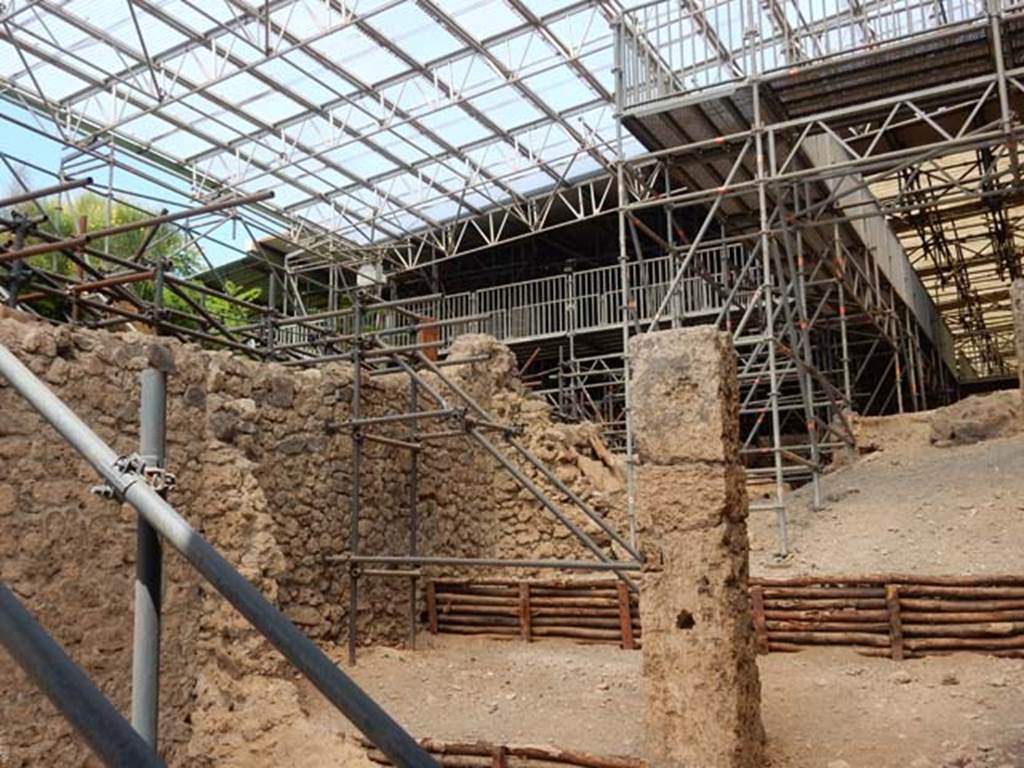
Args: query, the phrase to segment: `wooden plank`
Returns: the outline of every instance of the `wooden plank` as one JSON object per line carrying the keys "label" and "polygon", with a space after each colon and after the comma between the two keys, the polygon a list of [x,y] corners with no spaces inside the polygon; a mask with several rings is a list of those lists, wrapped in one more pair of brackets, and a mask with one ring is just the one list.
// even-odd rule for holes
{"label": "wooden plank", "polygon": [[851,632],[800,632],[770,631],[769,636],[769,643],[786,643],[820,645],[860,645],[889,648],[889,638],[885,635]]}
{"label": "wooden plank", "polygon": [[519,620],[522,639],[527,642],[532,641],[531,620],[532,622],[531,609],[531,598],[530,593],[531,587],[528,582],[522,582],[519,586]]}
{"label": "wooden plank", "polygon": [[853,624],[865,622],[888,622],[889,618],[888,610],[827,609],[823,610],[777,610],[770,608],[765,608],[764,613],[765,620],[795,621],[847,622]]}
{"label": "wooden plank", "polygon": [[[1024,597],[1015,577],[997,577],[988,581],[966,577],[962,584],[950,577],[920,577],[911,583],[879,583],[877,575],[861,578],[800,577],[789,582],[751,579],[749,590],[756,645],[759,653],[823,644],[850,646],[898,660],[930,652],[981,650],[1020,653],[1024,639]],[[426,601],[430,631],[500,635],[531,641],[539,637],[569,637],[585,641],[618,643],[623,649],[640,648],[641,630],[636,599],[624,585],[606,581],[576,582],[440,580],[426,583]]]}
{"label": "wooden plank", "polygon": [[905,591],[901,591],[901,607],[906,610],[925,612],[942,611],[956,612],[981,611],[1024,610],[1024,600],[1005,600],[957,599],[949,600],[920,598],[922,599],[905,598]]}
{"label": "wooden plank", "polygon": [[[911,624],[960,624],[985,623],[1024,622],[1024,611],[975,611],[955,612],[922,612],[908,611],[901,607],[901,616],[905,626]],[[905,605],[901,600],[901,606]]]}
{"label": "wooden plank", "polygon": [[827,599],[807,598],[785,599],[765,597],[766,610],[880,610],[885,611],[886,607],[884,594],[876,599]]}
{"label": "wooden plank", "polygon": [[767,654],[769,650],[765,612],[763,587],[759,586],[752,586],[750,590],[751,602],[757,650],[758,654]]}
{"label": "wooden plank", "polygon": [[905,595],[920,597],[953,597],[965,599],[984,598],[982,599],[1004,598],[1024,600],[1024,587],[1004,586],[987,587],[970,585],[962,586],[936,586],[917,584],[900,584],[900,592]]}
{"label": "wooden plank", "polygon": [[438,621],[436,600],[435,585],[434,580],[427,580],[425,587],[428,618],[429,633],[438,634]]}
{"label": "wooden plank", "polygon": [[891,584],[886,586],[886,601],[889,612],[890,634],[890,646],[891,658],[895,660],[903,660],[905,654],[899,598],[899,587]]}
{"label": "wooden plank", "polygon": [[[853,598],[866,599],[875,598],[880,599],[884,598],[884,587],[854,587],[802,586],[798,587],[766,586],[764,592],[766,598],[773,599],[791,600],[795,598],[814,599],[824,599]],[[944,587],[929,587],[921,589],[933,589],[940,590]]]}
{"label": "wooden plank", "polygon": [[629,591],[625,584],[619,582],[618,587],[619,621],[620,623],[620,644],[623,649],[631,650],[635,648],[634,636],[633,633],[631,604]]}
{"label": "wooden plank", "polygon": [[960,576],[927,576],[919,574],[876,574],[874,575],[825,575],[803,576],[781,579],[752,577],[749,581],[750,585],[769,586],[815,586],[833,584],[840,585],[873,585],[884,586],[891,583],[938,586],[1024,586],[1024,576],[1012,575]]}
{"label": "wooden plank", "polygon": [[887,620],[883,622],[832,622],[816,620],[810,621],[797,621],[775,620],[768,619],[765,623],[768,634],[778,631],[817,632],[844,632],[848,631],[890,634],[891,630],[891,622]]}

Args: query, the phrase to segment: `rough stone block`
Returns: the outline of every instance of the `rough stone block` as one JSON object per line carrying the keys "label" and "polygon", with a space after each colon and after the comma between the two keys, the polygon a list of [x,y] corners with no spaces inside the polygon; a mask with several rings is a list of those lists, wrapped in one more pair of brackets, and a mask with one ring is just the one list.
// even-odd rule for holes
{"label": "rough stone block", "polygon": [[692,461],[721,461],[736,454],[738,435],[735,352],[729,334],[707,327],[696,327],[640,334],[630,341],[631,371],[631,414],[636,448],[642,462],[669,464]]}
{"label": "rough stone block", "polygon": [[760,692],[752,618],[747,594],[748,546],[746,527],[747,501],[743,471],[738,462],[736,361],[729,336],[709,329],[684,329],[640,336],[632,343],[633,362],[632,407],[638,445],[643,462],[636,474],[637,518],[645,560],[641,584],[640,616],[644,632],[646,755],[651,766],[713,766],[717,768],[753,768],[764,764],[764,732],[760,714]]}
{"label": "rough stone block", "polygon": [[[659,723],[657,728],[648,727],[646,734],[647,758],[652,768],[682,767],[687,768],[760,768],[765,764],[763,748],[764,733],[760,717],[760,687],[753,646],[732,638],[705,639],[673,643],[666,638],[650,636],[644,628],[644,672],[647,690],[647,723],[656,717]],[[646,648],[652,643],[666,646],[661,654],[647,654]],[[699,714],[702,727],[694,728],[695,713]]]}
{"label": "rough stone block", "polygon": [[729,464],[697,464],[664,466],[644,465],[637,466],[635,476],[637,487],[644,490],[636,499],[637,522],[641,532],[650,531],[660,536],[696,529],[714,527],[725,521],[739,522],[746,519],[747,507],[744,469],[737,463]]}

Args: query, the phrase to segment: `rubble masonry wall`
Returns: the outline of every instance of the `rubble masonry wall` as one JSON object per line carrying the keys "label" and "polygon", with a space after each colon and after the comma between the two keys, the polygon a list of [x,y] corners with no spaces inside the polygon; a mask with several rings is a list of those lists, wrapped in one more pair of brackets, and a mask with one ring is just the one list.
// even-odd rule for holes
{"label": "rubble masonry wall", "polygon": [[[227,352],[210,352],[171,339],[49,326],[9,312],[0,317],[0,339],[119,453],[137,451],[139,375],[151,360],[168,361],[168,466],[179,482],[170,499],[177,509],[300,627],[329,650],[345,641],[348,580],[343,566],[327,563],[324,557],[348,551],[351,439],[343,425],[350,417],[352,369],[340,364],[305,370],[255,362]],[[130,693],[134,511],[88,493],[96,474],[0,379],[0,576],[124,712]],[[166,553],[160,737],[168,764],[208,765],[221,758],[228,713],[254,710],[261,730],[251,691],[274,689],[287,674],[283,660],[173,553]],[[435,445],[422,454],[419,475],[420,552],[435,555],[581,558],[587,553],[489,458],[460,439]],[[489,361],[446,369],[496,417],[526,424],[522,442],[551,462],[558,475],[598,509],[610,511],[620,490],[619,470],[591,427],[553,424],[544,406],[526,394],[516,378],[514,356],[489,337],[458,340],[452,355],[489,354]],[[5,654],[0,654],[0,766],[92,764],[86,749]],[[406,552],[409,452],[367,442],[363,467],[361,538],[365,553]],[[407,634],[407,587],[403,579],[362,578],[358,637],[363,644],[399,644]],[[363,376],[363,416],[405,410],[408,378]],[[374,431],[401,438],[404,425]]]}

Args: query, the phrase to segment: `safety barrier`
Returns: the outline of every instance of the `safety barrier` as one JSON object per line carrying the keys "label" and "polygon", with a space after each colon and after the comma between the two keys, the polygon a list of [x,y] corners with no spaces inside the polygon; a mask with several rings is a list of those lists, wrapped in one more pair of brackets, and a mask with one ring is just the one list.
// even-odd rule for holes
{"label": "safety barrier", "polygon": [[854,8],[828,0],[804,0],[794,18],[779,9],[767,10],[731,0],[706,0],[700,3],[681,3],[676,0],[656,0],[625,10],[618,22],[619,92],[622,108],[638,107],[665,98],[737,83],[755,74],[784,71],[908,41],[931,34],[987,22],[990,9],[1007,12],[1020,6],[1014,2],[992,3],[985,0],[877,0]]}
{"label": "safety barrier", "polygon": [[459,579],[435,579],[426,583],[427,617],[431,633],[487,635],[504,638],[520,638],[527,641],[547,637],[570,638],[581,642],[614,643],[628,649],[640,646],[640,632],[637,597],[620,582],[603,579],[560,581],[520,581],[493,579],[474,581]]}
{"label": "safety barrier", "polygon": [[[877,575],[842,577],[823,576],[750,580],[750,595],[756,642],[761,653],[794,651],[813,646],[846,646],[865,654],[901,659],[935,653],[974,651],[1006,656],[1024,656],[1024,576],[934,577],[915,575]],[[427,583],[427,620],[432,632],[527,639],[562,637],[585,642],[615,644],[626,649],[641,646],[641,633],[635,597],[610,580],[536,581],[438,579]]]}
{"label": "safety barrier", "polygon": [[[405,300],[400,311],[376,311],[369,319],[383,329],[409,326],[411,316],[438,322],[440,342],[445,345],[464,333],[487,333],[504,342],[513,343],[560,337],[569,334],[618,329],[622,321],[622,273],[619,264],[615,264],[472,291]],[[716,286],[730,286],[743,269],[746,251],[739,243],[700,249],[695,253],[686,276],[680,282],[664,318],[688,318],[717,314],[725,304],[725,297]],[[650,323],[664,299],[681,262],[673,254],[629,263],[630,301],[636,323]],[[352,333],[351,323],[342,315],[306,321],[276,328],[276,347]],[[757,290],[761,279],[756,268],[748,271],[741,297]],[[415,331],[393,336],[391,342],[399,344],[415,342]]]}

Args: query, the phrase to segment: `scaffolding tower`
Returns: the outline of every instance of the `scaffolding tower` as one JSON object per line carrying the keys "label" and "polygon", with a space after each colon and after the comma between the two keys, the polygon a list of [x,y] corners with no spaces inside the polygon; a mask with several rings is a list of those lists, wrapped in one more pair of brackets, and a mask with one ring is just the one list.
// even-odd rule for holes
{"label": "scaffolding tower", "polygon": [[[802,4],[797,22],[783,5],[770,12],[753,3],[713,2],[697,5],[660,0],[626,11],[617,24],[616,93],[620,132],[638,137],[650,151],[639,158],[619,157],[620,248],[623,277],[623,345],[628,372],[628,341],[641,299],[628,283],[629,263],[644,257],[638,241],[644,237],[676,260],[676,271],[666,295],[644,330],[653,330],[667,313],[675,324],[695,321],[672,308],[678,286],[688,278],[703,280],[726,303],[713,324],[733,334],[739,360],[744,451],[767,460],[748,462],[749,472],[775,481],[769,504],[778,514],[780,555],[787,551],[783,494],[787,483],[811,479],[819,502],[818,479],[831,452],[854,444],[848,412],[894,407],[900,411],[930,407],[948,396],[957,368],[955,353],[988,370],[1000,365],[998,346],[985,331],[976,293],[965,281],[959,290],[973,332],[959,350],[889,223],[900,216],[917,232],[922,251],[943,251],[953,281],[967,278],[948,241],[928,228],[937,218],[951,219],[952,206],[991,203],[988,219],[1000,221],[1019,181],[1016,145],[1021,94],[1016,9],[989,3],[874,2],[838,15],[825,3]],[[697,257],[701,247],[740,244],[744,258],[727,269],[709,269]],[[991,225],[1009,256],[1006,274],[1019,273],[1019,259],[1007,228]],[[643,225],[635,214],[656,207],[664,211],[664,233]],[[686,230],[676,223],[682,212],[699,213],[700,226]],[[985,161],[962,163],[964,153],[975,153]],[[634,460],[628,427],[626,453]]]}

